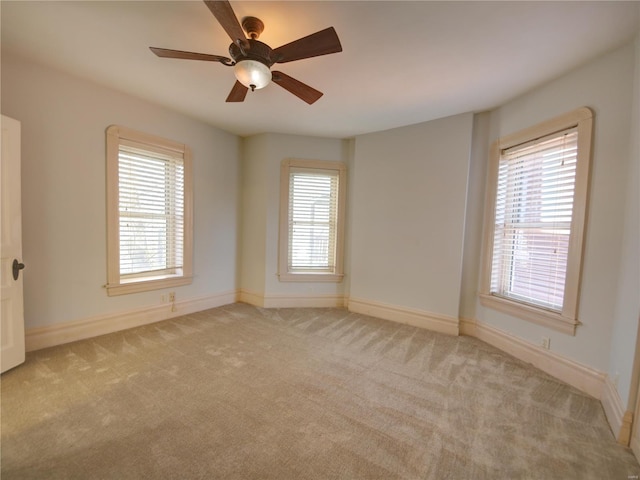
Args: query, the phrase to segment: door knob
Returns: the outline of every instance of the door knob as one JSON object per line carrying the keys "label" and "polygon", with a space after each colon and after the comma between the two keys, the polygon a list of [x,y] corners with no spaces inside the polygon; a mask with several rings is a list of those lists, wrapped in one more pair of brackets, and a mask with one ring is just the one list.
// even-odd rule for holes
{"label": "door knob", "polygon": [[17,262],[19,261],[15,258],[12,265],[13,279],[17,281],[19,274],[20,270],[24,269],[25,265],[23,263]]}

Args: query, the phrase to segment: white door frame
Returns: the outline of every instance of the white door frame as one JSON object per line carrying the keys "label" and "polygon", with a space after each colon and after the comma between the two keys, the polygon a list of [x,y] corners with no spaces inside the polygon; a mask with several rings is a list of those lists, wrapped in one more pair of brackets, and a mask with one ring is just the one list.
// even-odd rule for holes
{"label": "white door frame", "polygon": [[636,457],[640,459],[640,386],[640,313],[638,319],[638,328],[636,338],[636,346],[635,350],[631,381],[629,398],[627,404],[629,409],[633,407],[632,424],[628,446],[630,446]]}

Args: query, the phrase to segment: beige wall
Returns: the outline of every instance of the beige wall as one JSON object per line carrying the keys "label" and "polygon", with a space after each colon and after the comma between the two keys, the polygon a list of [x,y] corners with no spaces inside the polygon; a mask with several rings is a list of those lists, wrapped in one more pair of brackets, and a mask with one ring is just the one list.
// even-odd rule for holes
{"label": "beige wall", "polygon": [[118,124],[188,144],[194,153],[194,280],[192,285],[174,289],[178,301],[231,291],[236,288],[236,249],[239,212],[238,201],[239,177],[239,139],[235,136],[181,115],[82,80],[2,54],[2,113],[22,122],[23,248],[25,271],[25,321],[27,329],[78,320],[160,304],[162,290],[108,298],[103,287],[106,281],[105,166],[105,129],[112,124]]}
{"label": "beige wall", "polygon": [[243,139],[242,177],[242,220],[240,254],[241,259],[240,266],[239,287],[257,293],[264,293],[265,283],[267,212],[267,189],[275,187],[266,181],[268,162],[263,161],[261,153],[266,147],[268,139],[267,135],[259,135]]}
{"label": "beige wall", "polygon": [[484,202],[485,195],[488,154],[490,147],[490,136],[489,132],[491,121],[491,112],[484,112],[474,115],[469,178],[467,193],[464,245],[460,302],[460,318],[464,320],[472,320],[476,318],[476,304],[480,281],[481,242],[483,230]]}
{"label": "beige wall", "polygon": [[354,298],[425,311],[458,319],[466,200],[473,117],[470,113],[456,116],[396,129],[356,137],[354,159],[355,178],[350,198],[352,211],[351,224],[351,266],[350,295]]}
{"label": "beige wall", "polygon": [[[618,391],[624,403],[635,393],[630,391],[633,362],[636,345],[636,334],[640,313],[640,172],[640,33],[635,42],[635,68],[633,80],[632,113],[630,128],[630,145],[626,175],[626,191],[624,208],[622,212],[624,223],[620,251],[621,259],[617,284],[617,294],[614,310],[614,320],[608,372],[611,378],[618,378]],[[628,409],[633,409],[634,405],[630,403],[626,405]]]}

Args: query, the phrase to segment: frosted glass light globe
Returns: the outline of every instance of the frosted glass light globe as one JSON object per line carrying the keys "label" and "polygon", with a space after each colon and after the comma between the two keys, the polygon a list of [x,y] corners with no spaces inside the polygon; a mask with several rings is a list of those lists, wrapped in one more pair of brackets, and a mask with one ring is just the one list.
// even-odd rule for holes
{"label": "frosted glass light globe", "polygon": [[270,83],[272,76],[270,69],[264,64],[258,61],[248,59],[250,60],[240,60],[234,67],[234,74],[239,82],[252,90],[263,88]]}

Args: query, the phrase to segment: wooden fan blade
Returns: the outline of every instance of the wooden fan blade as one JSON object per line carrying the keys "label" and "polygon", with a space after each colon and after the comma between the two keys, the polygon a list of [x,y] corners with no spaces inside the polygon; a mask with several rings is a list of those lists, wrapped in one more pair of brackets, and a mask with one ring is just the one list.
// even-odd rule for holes
{"label": "wooden fan blade", "polygon": [[167,58],[184,59],[192,60],[213,61],[220,62],[228,65],[232,64],[232,60],[226,57],[214,55],[182,51],[153,47],[149,47],[151,51],[159,57]]}
{"label": "wooden fan blade", "polygon": [[243,102],[249,89],[238,81],[236,81],[231,91],[226,100],[226,102]]}
{"label": "wooden fan blade", "polygon": [[225,0],[204,0],[204,2],[213,14],[234,43],[240,43],[244,49],[249,49],[249,44],[245,34],[229,2]]}
{"label": "wooden fan blade", "polygon": [[279,47],[274,50],[274,57],[277,63],[282,63],[329,54],[341,52],[342,48],[340,41],[334,28],[330,27],[328,28]]}
{"label": "wooden fan blade", "polygon": [[279,85],[309,104],[312,104],[318,100],[323,94],[323,93],[279,71],[272,71],[272,80]]}

